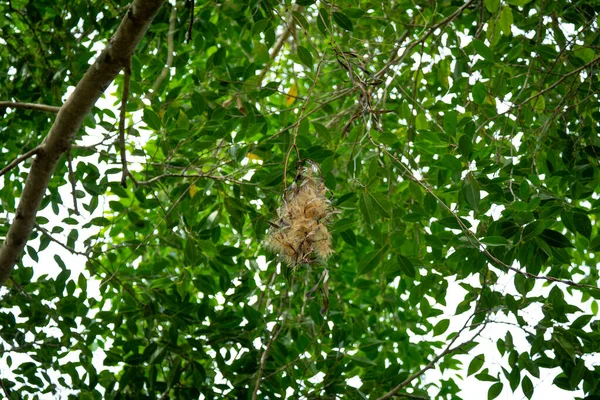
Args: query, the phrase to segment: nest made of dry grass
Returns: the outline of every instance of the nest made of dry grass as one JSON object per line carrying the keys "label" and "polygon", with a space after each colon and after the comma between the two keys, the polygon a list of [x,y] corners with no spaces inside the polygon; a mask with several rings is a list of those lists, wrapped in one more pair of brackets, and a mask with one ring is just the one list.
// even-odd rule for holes
{"label": "nest made of dry grass", "polygon": [[333,210],[330,201],[326,196],[327,190],[321,178],[317,176],[318,166],[311,162],[309,166],[301,168],[294,182],[287,190],[282,205],[278,208],[278,220],[271,223],[271,228],[266,239],[266,248],[279,255],[284,262],[290,266],[294,266],[304,263],[313,263],[326,260],[333,252],[331,245],[331,235],[327,227]]}

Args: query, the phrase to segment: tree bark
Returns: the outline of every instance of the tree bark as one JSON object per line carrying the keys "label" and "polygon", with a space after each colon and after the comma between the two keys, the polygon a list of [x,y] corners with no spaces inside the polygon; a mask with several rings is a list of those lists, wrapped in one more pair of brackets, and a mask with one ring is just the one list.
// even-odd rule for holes
{"label": "tree bark", "polygon": [[41,145],[32,165],[24,187],[14,219],[0,251],[0,285],[4,284],[19,259],[33,229],[36,215],[47,187],[62,154],[68,150],[85,118],[99,98],[129,60],[165,0],[134,0],[114,35],[97,59],[90,67],[71,95],[61,108],[47,136]]}

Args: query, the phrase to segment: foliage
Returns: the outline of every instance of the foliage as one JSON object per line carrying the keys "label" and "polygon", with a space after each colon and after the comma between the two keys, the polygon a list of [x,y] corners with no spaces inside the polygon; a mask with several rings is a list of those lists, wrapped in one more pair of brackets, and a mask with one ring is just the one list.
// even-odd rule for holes
{"label": "foliage", "polygon": [[[508,0],[458,1],[269,1],[199,1],[164,5],[132,59],[126,123],[127,156],[132,176],[122,188],[118,136],[119,101],[94,108],[67,157],[63,157],[46,193],[31,242],[2,293],[0,347],[15,379],[2,378],[2,390],[11,399],[71,390],[73,398],[262,398],[290,395],[299,398],[389,398],[395,393],[457,399],[461,377],[475,374],[491,398],[519,389],[530,399],[544,369],[555,368],[554,386],[594,398],[600,396],[600,365],[591,358],[600,352],[598,269],[595,259],[600,249],[598,225],[600,169],[598,53],[599,27],[593,2]],[[0,5],[0,69],[9,72],[0,91],[0,100],[61,106],[64,94],[82,78],[97,50],[107,44],[126,11],[127,1],[14,1]],[[328,227],[334,253],[326,260],[288,266],[265,248],[265,236],[300,168],[308,162],[317,164],[334,212]],[[2,167],[41,143],[52,125],[53,114],[14,107],[1,110]],[[5,237],[28,173],[29,160],[1,176],[0,208],[5,216],[0,235]],[[518,346],[510,331],[496,344],[502,367],[496,368],[476,345],[505,324],[514,324],[529,346]],[[49,251],[60,245],[86,261],[84,270]],[[438,382],[421,379],[430,368],[455,371]],[[121,99],[125,84],[120,76],[110,99]],[[159,80],[169,53],[174,54],[163,81]],[[360,389],[347,384],[351,377],[360,377]],[[460,289],[461,299],[449,297],[450,288]],[[30,360],[13,366],[12,359],[24,355]],[[526,318],[539,309],[540,319]],[[191,38],[186,40],[192,10]],[[106,355],[98,366],[97,353]]]}

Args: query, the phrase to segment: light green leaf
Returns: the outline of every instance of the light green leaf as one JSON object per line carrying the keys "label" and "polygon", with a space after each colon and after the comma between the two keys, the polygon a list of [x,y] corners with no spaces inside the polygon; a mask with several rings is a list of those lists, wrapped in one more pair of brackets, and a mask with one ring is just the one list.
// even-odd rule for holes
{"label": "light green leaf", "polygon": [[487,96],[487,88],[484,83],[480,82],[476,82],[472,89],[473,101],[478,104],[483,104]]}

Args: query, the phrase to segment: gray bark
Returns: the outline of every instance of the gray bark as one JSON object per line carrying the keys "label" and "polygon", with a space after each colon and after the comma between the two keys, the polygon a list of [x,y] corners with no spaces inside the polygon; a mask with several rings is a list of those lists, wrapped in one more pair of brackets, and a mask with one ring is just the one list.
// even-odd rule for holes
{"label": "gray bark", "polygon": [[129,60],[165,0],[134,0],[114,35],[97,59],[90,67],[69,98],[60,109],[46,138],[40,146],[36,157],[33,162],[23,190],[15,216],[6,238],[0,250],[0,286],[7,280],[14,266],[18,261],[34,227],[35,218],[43,197],[60,158],[69,148],[85,118],[99,98]]}

